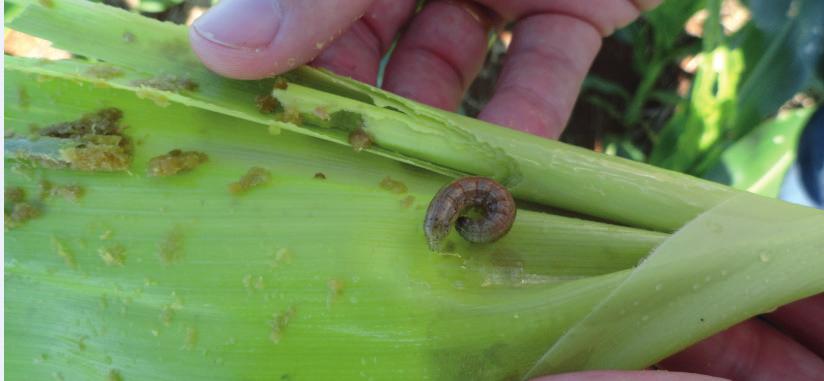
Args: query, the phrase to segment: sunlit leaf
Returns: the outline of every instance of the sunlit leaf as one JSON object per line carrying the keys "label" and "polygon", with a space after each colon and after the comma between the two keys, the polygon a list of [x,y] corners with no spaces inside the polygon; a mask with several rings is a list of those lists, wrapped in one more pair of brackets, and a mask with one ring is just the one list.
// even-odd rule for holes
{"label": "sunlit leaf", "polygon": [[786,172],[795,160],[798,137],[806,123],[812,113],[812,108],[799,110],[762,124],[727,149],[722,155],[719,165],[708,172],[707,178],[716,181],[727,184],[734,187],[770,197],[777,196]]}
{"label": "sunlit leaf", "polygon": [[[5,57],[5,79],[6,169],[5,305],[6,376],[15,379],[177,380],[182,379],[514,379],[571,369],[643,367],[702,338],[759,312],[824,290],[821,276],[824,218],[819,211],[794,207],[691,177],[561,144],[427,107],[355,81],[302,67],[277,80],[233,81],[205,71],[188,49],[185,29],[82,0],[55,0],[52,8],[33,1],[11,25],[96,61],[71,60],[52,62]],[[444,253],[429,252],[421,227],[428,202],[441,186],[462,173],[494,176],[509,185],[521,206],[510,234],[493,244],[469,244],[453,234]],[[65,153],[62,139],[76,149],[126,139],[128,166],[111,171],[75,170],[39,159]],[[192,152],[199,159],[171,171],[157,170],[156,162]],[[117,108],[117,128],[103,128],[88,114]],[[347,142],[352,130],[368,136],[373,146],[358,153]],[[640,228],[560,216],[559,208]],[[633,310],[601,326],[619,305]],[[384,189],[387,181],[403,183],[403,193]],[[700,316],[699,305],[713,309]]]}

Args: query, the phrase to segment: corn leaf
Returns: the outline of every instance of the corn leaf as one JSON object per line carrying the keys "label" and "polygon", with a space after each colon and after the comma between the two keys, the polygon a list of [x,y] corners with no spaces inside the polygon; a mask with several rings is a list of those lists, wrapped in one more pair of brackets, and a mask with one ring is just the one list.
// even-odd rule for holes
{"label": "corn leaf", "polygon": [[785,175],[795,159],[799,136],[812,112],[813,108],[804,108],[767,121],[756,128],[730,147],[722,154],[719,164],[708,172],[706,177],[711,180],[727,184],[733,187],[770,197],[777,197]]}
{"label": "corn leaf", "polygon": [[710,15],[705,26],[706,33],[703,60],[695,79],[690,102],[679,109],[662,132],[661,139],[654,149],[649,161],[656,165],[706,177],[709,171],[718,165],[722,155],[730,146],[761,124],[764,119],[776,113],[779,107],[799,91],[810,85],[817,67],[822,61],[824,35],[820,27],[824,21],[824,2],[815,0],[787,1],[749,1],[754,20],[733,37],[724,38],[720,22],[720,1],[710,1]]}
{"label": "corn leaf", "polygon": [[[53,41],[55,45],[101,62],[74,60],[48,63],[5,56],[6,185],[10,202],[6,206],[6,344],[6,376],[17,379],[358,379],[512,379],[573,369],[643,367],[702,338],[765,310],[824,290],[824,281],[813,270],[822,266],[822,213],[746,194],[683,175],[562,145],[427,107],[353,81],[304,67],[286,75],[286,88],[272,80],[247,82],[222,79],[204,70],[187,48],[184,29],[85,1],[35,2],[19,1],[26,9],[10,23],[12,27]],[[516,196],[534,209],[561,208],[641,228],[621,226],[520,209],[513,231],[495,244],[473,245],[451,236],[451,249],[440,255],[428,251],[421,227],[426,204],[441,185],[464,172],[492,176],[506,182]],[[100,172],[55,168],[41,158],[57,157],[66,149],[63,141],[41,132],[108,107],[123,111],[122,134],[130,143],[128,170]],[[205,161],[171,176],[151,176],[157,158],[175,150],[208,156]],[[365,152],[354,152],[347,142],[349,133],[360,126],[376,144]],[[256,96],[276,97],[284,111],[266,116],[255,107]],[[254,187],[240,181],[250,173],[258,173]],[[28,214],[14,213],[24,203]],[[163,89],[165,83],[188,85]]]}
{"label": "corn leaf", "polygon": [[[730,189],[673,172],[656,169],[623,159],[594,154],[586,150],[543,139],[532,139],[526,134],[428,107],[359,83],[308,68],[301,68],[290,79],[298,84],[276,94],[277,99],[305,114],[313,114],[319,102],[331,116],[338,104],[370,111],[370,115],[361,115],[367,132],[378,144],[374,151],[397,160],[409,158],[406,162],[449,175],[468,173],[492,176],[506,183],[517,197],[631,225],[663,231],[673,231],[697,215],[734,194]],[[268,92],[272,82],[235,81],[219,78],[205,70],[187,48],[186,28],[144,19],[114,8],[104,8],[76,0],[57,1],[53,10],[34,2],[10,24],[14,28],[53,41],[55,46],[108,62],[133,68],[147,80],[170,74],[185,75],[198,85],[198,91],[191,94],[166,94],[160,101],[183,102],[248,120],[344,144],[350,131],[346,129],[284,123],[259,113],[255,106],[255,97]],[[26,65],[25,69],[63,73],[79,80],[87,78],[99,83],[101,79],[87,73],[72,71],[64,66],[46,65],[36,68]],[[112,77],[104,82],[126,86],[130,80]],[[644,213],[646,207],[670,211],[665,214]],[[640,192],[647,195],[642,203],[636,196]],[[322,100],[315,98],[318,90],[324,93]],[[380,118],[381,124],[369,119],[371,115]],[[121,36],[126,33],[132,36],[125,41]],[[689,199],[675,196],[690,193]],[[94,36],[95,44],[85,43]],[[311,101],[311,108],[302,101]]]}
{"label": "corn leaf", "polygon": [[[789,206],[782,202],[745,194],[734,198],[696,218],[658,248],[647,258],[600,304],[585,318],[564,334],[538,363],[530,374],[588,369],[638,369],[658,361],[701,339],[754,315],[774,310],[788,299],[798,299],[820,292],[824,287],[824,279],[820,275],[824,260],[821,254],[824,243],[824,215],[812,208]],[[598,348],[592,351],[592,343],[598,342]],[[650,347],[659,348],[656,353],[649,352]],[[804,279],[792,283],[791,278]]]}
{"label": "corn leaf", "polygon": [[[477,247],[456,240],[452,255],[436,256],[429,252],[420,226],[428,199],[446,181],[445,177],[288,131],[273,136],[258,125],[175,103],[163,108],[130,92],[8,70],[6,74],[6,124],[20,139],[28,136],[30,128],[73,119],[90,110],[115,106],[123,110],[127,134],[136,140],[131,172],[113,173],[78,172],[34,167],[7,157],[7,187],[21,187],[43,213],[6,234],[7,342],[17,348],[6,357],[9,378],[49,378],[53,373],[69,379],[96,379],[115,370],[125,379],[237,378],[270,379],[288,375],[311,378],[358,378],[362,372],[376,378],[418,378],[440,374],[501,376],[528,367],[529,357],[517,358],[530,351],[534,360],[552,340],[552,336],[530,337],[535,330],[557,332],[582,315],[620,276],[608,275],[605,281],[583,277],[620,271],[635,264],[667,235],[521,210],[512,233],[496,244]],[[177,148],[207,153],[209,160],[189,172],[167,177],[146,177],[148,159]],[[272,171],[272,183],[232,196],[228,187],[255,165]],[[57,197],[39,198],[43,180],[56,185],[79,185],[86,193],[77,203]],[[389,175],[409,189],[400,195],[378,185]],[[495,357],[496,365],[486,368],[462,368],[454,356],[478,364]],[[590,300],[563,314],[552,313],[568,300]],[[500,319],[533,322],[500,330]],[[18,89],[25,89],[31,101],[21,104]],[[328,367],[315,367],[319,354]],[[454,340],[457,331],[465,332],[463,340]],[[319,353],[311,341],[323,346],[325,352]],[[467,326],[471,319],[485,322]]]}

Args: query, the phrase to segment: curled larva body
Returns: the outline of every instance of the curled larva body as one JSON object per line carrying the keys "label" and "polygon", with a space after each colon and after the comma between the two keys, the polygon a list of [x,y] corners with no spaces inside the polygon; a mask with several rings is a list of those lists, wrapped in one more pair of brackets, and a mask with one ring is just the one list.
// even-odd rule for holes
{"label": "curled larva body", "polygon": [[[468,241],[476,243],[484,243],[496,241],[509,231],[514,221],[516,213],[516,205],[509,191],[498,183],[491,179],[483,177],[465,177],[454,181],[441,189],[429,204],[424,221],[424,230],[430,249],[434,251],[439,251],[453,224],[460,235]],[[478,213],[478,218],[470,218],[462,215],[474,209]]]}

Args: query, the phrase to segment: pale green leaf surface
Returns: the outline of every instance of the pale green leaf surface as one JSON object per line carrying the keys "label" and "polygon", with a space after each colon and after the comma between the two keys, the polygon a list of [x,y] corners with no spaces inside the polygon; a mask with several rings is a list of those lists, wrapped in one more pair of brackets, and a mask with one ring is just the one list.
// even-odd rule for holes
{"label": "pale green leaf surface", "polygon": [[[362,111],[368,131],[378,143],[411,156],[450,161],[447,165],[459,165],[469,172],[498,177],[505,181],[516,196],[533,201],[646,228],[665,230],[675,229],[699,213],[732,195],[728,190],[675,172],[667,171],[628,160],[595,153],[591,151],[484,123],[480,121],[412,102],[393,94],[319,70],[300,68],[289,79],[309,87],[291,85],[285,90],[275,89],[274,94],[283,103],[307,113],[319,106],[331,111],[349,108]],[[319,90],[340,94],[347,94],[347,98],[333,98],[328,95],[321,99]],[[659,208],[669,211],[665,214],[651,214],[644,211]],[[451,150],[451,154],[440,159],[441,150]],[[636,197],[639,193],[644,195],[643,201]],[[375,109],[371,103],[383,109]]]}
{"label": "pale green leaf surface", "polygon": [[[226,157],[225,161],[234,162],[243,159],[252,167],[251,159],[265,157],[267,162],[279,164],[279,169],[293,177],[310,180],[319,171],[327,176],[327,183],[370,188],[381,194],[393,195],[399,204],[408,194],[396,195],[379,188],[379,184],[387,175],[409,187],[408,195],[414,196],[415,227],[420,235],[420,245],[426,246],[422,231],[423,212],[430,199],[448,179],[444,177],[390,160],[354,152],[350,149],[285,131],[279,135],[272,135],[258,125],[208,112],[172,104],[165,108],[158,108],[151,100],[142,100],[130,93],[106,87],[78,86],[70,81],[27,75],[10,70],[7,74],[6,92],[7,106],[6,121],[19,133],[28,134],[31,126],[42,127],[51,123],[75,119],[81,115],[105,107],[119,107],[126,113],[127,135],[145,145],[150,137],[162,133],[162,138],[155,138],[157,148],[136,150],[131,171],[142,176],[146,171],[146,164],[150,158],[175,149],[192,150],[210,141],[213,146],[206,153],[215,148]],[[630,251],[634,254],[598,270],[598,259],[591,263],[599,273],[625,268],[637,261],[664,238],[664,234],[521,210],[519,217],[534,221],[526,234],[514,241],[532,241],[536,248],[534,260],[545,261],[547,251],[570,251],[569,263],[547,262],[549,271],[567,271],[577,263],[586,266],[580,255],[588,247],[604,254]],[[592,240],[593,246],[578,243],[582,231],[615,239],[628,238],[624,243],[611,247],[598,246],[605,240]],[[23,107],[19,101],[21,90],[37,101]],[[248,167],[239,167],[224,184],[236,181]],[[482,245],[471,249],[489,253],[498,249],[493,245]],[[503,249],[523,253],[523,248],[512,247]],[[574,271],[555,275],[577,275]],[[89,176],[80,172],[71,172],[77,175]],[[520,236],[517,228],[511,233]],[[586,271],[578,275],[592,275]],[[32,141],[35,145],[43,139]],[[200,137],[194,141],[191,136]]]}
{"label": "pale green leaf surface", "polygon": [[[377,153],[445,173],[467,173],[497,176],[506,181],[517,197],[631,225],[665,231],[675,230],[690,219],[734,194],[729,189],[683,175],[581,149],[428,107],[355,81],[308,68],[301,68],[289,79],[320,90],[342,95],[338,97],[293,85],[277,98],[291,105],[292,100],[280,98],[295,96],[298,100],[337,104],[344,103],[383,118],[369,127],[373,138],[378,142]],[[14,28],[54,41],[56,46],[109,62],[140,70],[150,77],[171,73],[187,73],[200,87],[199,92],[184,95],[188,99],[204,101],[187,103],[237,117],[341,143],[346,141],[345,131],[279,123],[268,117],[262,117],[254,107],[254,98],[271,88],[271,82],[233,81],[214,76],[198,63],[188,48],[185,28],[143,19],[136,15],[75,0],[61,0],[51,10],[34,3],[10,25]],[[436,150],[420,151],[422,143],[436,143],[437,147],[449,147],[452,152],[446,156]],[[296,105],[305,115],[314,112],[315,106]],[[135,38],[132,43],[125,42],[121,37],[128,30]],[[645,213],[645,208],[666,210],[670,213]],[[306,95],[320,95],[323,99],[306,99]],[[183,101],[180,97],[168,96],[169,101]],[[94,36],[95,44],[84,43]],[[646,195],[642,203],[636,195]],[[588,179],[584,185],[580,181],[584,176]],[[400,111],[384,110],[385,106]],[[47,65],[38,70],[50,70]]]}
{"label": "pale green leaf surface", "polygon": [[[124,380],[145,379],[469,379],[521,378],[537,362],[536,371],[599,367],[640,367],[740,319],[821,290],[820,279],[809,271],[821,267],[821,212],[743,196],[710,210],[667,241],[665,234],[524,211],[507,237],[492,245],[470,245],[457,238],[451,256],[429,253],[420,227],[427,201],[449,178],[399,163],[402,157],[433,170],[454,165],[507,179],[520,197],[641,226],[672,230],[738,193],[724,187],[623,160],[617,160],[429,108],[367,86],[307,68],[294,71],[288,88],[274,95],[308,115],[316,107],[360,113],[387,158],[356,153],[343,145],[345,129],[283,123],[258,115],[252,100],[271,84],[223,80],[190,63],[191,54],[156,50],[171,36],[185,47],[185,29],[79,1],[56,1],[52,10],[33,4],[13,25],[82,54],[134,69],[121,78],[95,79],[76,61],[40,65],[6,56],[6,125],[25,138],[32,123],[42,125],[75,119],[99,108],[116,106],[124,111],[127,135],[135,141],[135,156],[129,172],[93,173],[33,168],[6,159],[7,185],[22,186],[44,214],[6,233],[6,343],[16,349],[6,354],[6,375],[15,378],[101,379],[116,369]],[[206,152],[210,160],[189,172],[165,178],[146,177],[147,160],[176,148]],[[180,94],[133,87],[129,80],[188,71],[201,91]],[[37,201],[37,184],[44,179],[62,185],[76,183],[85,187],[87,195],[76,203],[54,197]],[[253,165],[271,170],[272,182],[235,197],[226,188]],[[408,193],[396,195],[377,186],[387,174],[407,185]],[[159,246],[176,236],[180,247],[172,263],[161,261]],[[125,249],[122,266],[105,264],[98,251]],[[712,305],[710,327],[694,323],[699,303]],[[659,244],[655,254],[632,273],[628,268]],[[422,153],[414,143],[438,143],[441,150]],[[689,317],[690,330],[672,333],[671,327]],[[151,42],[137,50],[115,45]],[[266,125],[282,126],[282,134],[269,134]],[[632,327],[649,322],[638,339]],[[131,43],[121,39],[126,27],[133,33]],[[408,209],[401,204],[407,195],[416,198]],[[751,292],[751,300],[728,291]],[[281,321],[282,330],[273,332],[272,321]],[[635,299],[649,311],[632,309]],[[324,172],[326,180],[312,179],[315,172]],[[538,359],[557,342],[542,363]],[[616,305],[628,307],[625,318]]]}
{"label": "pale green leaf surface", "polygon": [[[81,80],[138,90],[130,81],[150,79],[168,75],[189,79],[198,85],[197,91],[180,94],[143,87],[140,92],[161,102],[178,102],[219,112],[242,119],[298,132],[321,139],[347,145],[346,136],[329,130],[312,130],[278,122],[270,115],[262,115],[256,107],[255,98],[267,94],[272,90],[273,79],[254,81],[233,80],[216,75],[203,66],[188,46],[187,28],[172,23],[162,22],[115,8],[81,0],[54,0],[54,8],[48,8],[39,3],[25,0],[18,0],[14,2],[26,5],[25,11],[9,24],[12,28],[47,39],[56,47],[113,64],[120,68],[131,68],[124,71],[125,76],[105,79],[98,78],[86,71],[96,65],[92,62],[40,62],[36,66],[29,62],[22,64],[27,70],[60,73]],[[385,151],[377,147],[370,150],[374,153],[454,177],[461,173],[428,162]],[[15,57],[4,57],[8,65],[15,65]]]}
{"label": "pale green leaf surface", "polygon": [[660,246],[646,259],[603,301],[585,318],[568,331],[551,348],[531,372],[535,375],[585,369],[639,369],[654,363],[689,345],[748,318],[775,309],[789,301],[824,292],[824,278],[820,275],[824,264],[824,216],[819,211],[753,195],[740,195],[712,209],[688,224]]}
{"label": "pale green leaf surface", "polygon": [[[495,245],[472,246],[457,240],[454,255],[438,256],[428,251],[421,227],[426,201],[446,179],[441,176],[288,131],[274,137],[258,125],[175,103],[162,108],[127,91],[7,70],[5,125],[21,137],[28,136],[30,126],[71,120],[102,107],[119,107],[125,114],[126,134],[136,141],[133,164],[127,173],[95,173],[31,168],[6,160],[6,186],[22,186],[44,214],[6,233],[6,344],[16,349],[6,355],[6,375],[13,378],[101,379],[114,368],[126,379],[242,379],[363,377],[402,379],[441,378],[495,378],[522,373],[566,327],[586,313],[644,254],[663,240],[662,234],[520,210],[513,232]],[[189,172],[166,178],[145,177],[147,159],[176,148],[206,153],[210,160]],[[273,173],[272,183],[233,197],[226,188],[252,166],[263,166]],[[43,179],[58,185],[81,184],[87,194],[77,203],[53,197],[38,202],[38,184]],[[167,264],[160,259],[159,246],[173,234],[179,235],[179,258]],[[295,311],[277,344],[271,338],[271,319],[293,307]],[[398,196],[377,186],[387,174],[405,183],[410,192]],[[123,266],[108,266],[98,252],[123,247]],[[343,285],[339,295],[329,289],[329,280]],[[400,203],[409,194],[416,199],[409,209]],[[619,273],[570,281],[565,280],[615,271]],[[20,102],[21,87],[29,94],[30,102]],[[312,179],[315,172],[325,173],[327,180]]]}

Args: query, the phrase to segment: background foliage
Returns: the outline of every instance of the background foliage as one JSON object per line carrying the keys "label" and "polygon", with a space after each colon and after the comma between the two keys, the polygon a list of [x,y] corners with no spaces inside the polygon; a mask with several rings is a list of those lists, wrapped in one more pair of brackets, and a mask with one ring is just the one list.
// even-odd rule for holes
{"label": "background foliage", "polygon": [[[782,1],[751,0],[746,2],[711,0],[690,2],[669,1],[607,40],[586,85],[565,139],[606,152],[706,178],[765,195],[776,196],[785,173],[794,160],[799,136],[812,112],[824,98],[822,79],[824,39],[824,2],[812,0]],[[632,72],[616,72],[616,67],[630,67]]]}

